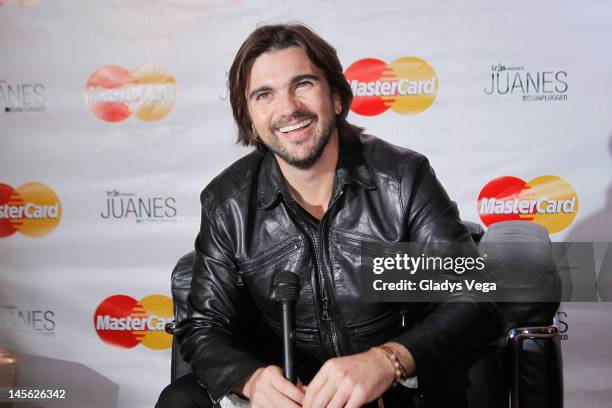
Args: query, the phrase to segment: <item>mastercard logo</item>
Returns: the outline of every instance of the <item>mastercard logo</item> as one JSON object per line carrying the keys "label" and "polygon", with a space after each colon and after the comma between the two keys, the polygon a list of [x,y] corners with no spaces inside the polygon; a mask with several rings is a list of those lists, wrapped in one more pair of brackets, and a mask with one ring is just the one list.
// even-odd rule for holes
{"label": "mastercard logo", "polygon": [[133,115],[142,121],[158,121],[168,115],[175,105],[177,91],[175,78],[163,68],[148,64],[131,71],[125,69],[119,66],[109,65],[96,70],[90,77],[85,88],[85,100],[91,111],[99,118],[108,122],[117,122],[122,121]]}
{"label": "mastercard logo", "polygon": [[164,331],[165,324],[173,321],[173,306],[172,301],[169,297],[161,295],[150,295],[138,301],[128,295],[115,295],[105,299],[97,308],[94,314],[93,323],[99,337],[105,343],[118,348],[132,348],[141,343],[146,347],[157,350],[166,349],[172,345],[172,337]]}
{"label": "mastercard logo", "polygon": [[569,183],[560,177],[549,175],[538,177],[528,182],[516,177],[509,176],[496,178],[485,185],[479,194],[477,203],[479,215],[482,221],[486,226],[503,221],[515,220],[530,221],[541,225],[547,229],[549,233],[557,233],[568,227],[574,220],[577,214],[579,206],[578,197],[575,191]]}
{"label": "mastercard logo", "polygon": [[390,109],[400,114],[411,115],[426,111],[434,102],[438,92],[439,83],[435,70],[425,61],[416,57],[402,57],[389,64],[377,59],[369,58],[359,60],[350,65],[346,71],[345,76],[351,87],[353,94],[351,110],[358,114],[368,116],[378,115]]}
{"label": "mastercard logo", "polygon": [[62,213],[61,204],[57,195],[52,189],[41,183],[25,183],[16,189],[6,184],[0,183],[0,238],[7,237],[18,231],[27,237],[41,237],[49,234],[56,228],[60,221]]}

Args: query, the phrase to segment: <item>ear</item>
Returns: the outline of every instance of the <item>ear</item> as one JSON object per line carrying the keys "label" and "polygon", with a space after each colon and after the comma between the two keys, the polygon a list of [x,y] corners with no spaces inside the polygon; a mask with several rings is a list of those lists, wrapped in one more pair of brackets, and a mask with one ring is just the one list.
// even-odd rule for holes
{"label": "ear", "polygon": [[335,114],[338,115],[342,112],[342,102],[340,97],[341,96],[336,93],[334,93],[333,96],[333,101]]}

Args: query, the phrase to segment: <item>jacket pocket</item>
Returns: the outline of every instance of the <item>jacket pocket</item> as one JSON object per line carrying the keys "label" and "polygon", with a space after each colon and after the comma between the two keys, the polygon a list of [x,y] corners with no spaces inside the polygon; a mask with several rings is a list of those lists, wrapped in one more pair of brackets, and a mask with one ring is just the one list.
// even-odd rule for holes
{"label": "jacket pocket", "polygon": [[346,326],[348,332],[355,352],[362,352],[367,350],[372,347],[379,345],[393,338],[403,330],[401,323],[402,317],[399,310],[391,310],[372,319],[356,324]]}
{"label": "jacket pocket", "polygon": [[337,244],[344,247],[359,250],[364,246],[366,246],[378,252],[386,254],[395,254],[399,252],[399,249],[394,247],[397,243],[393,242],[387,242],[358,233],[341,230],[337,228],[331,231],[331,234]]}
{"label": "jacket pocket", "polygon": [[302,310],[308,306],[312,307],[312,292],[310,288],[310,274],[309,261],[303,235],[296,234],[276,245],[272,246],[261,252],[254,259],[239,264],[237,273],[238,285],[245,285],[259,310],[266,316],[276,321],[280,321],[280,313],[277,302],[272,298],[274,277],[280,272],[289,271],[299,276],[299,294],[296,304],[296,310]]}
{"label": "jacket pocket", "polygon": [[[299,328],[295,328],[295,337],[298,342],[313,343],[319,343],[319,333],[317,329]],[[266,318],[265,320],[267,324],[271,327],[273,331],[277,333],[277,335],[282,336],[282,326],[279,322]]]}
{"label": "jacket pocket", "polygon": [[297,252],[303,245],[303,239],[302,235],[294,235],[287,240],[263,252],[263,254],[251,261],[245,262],[238,265],[240,271],[245,277],[256,271],[281,259],[289,255],[293,252]]}
{"label": "jacket pocket", "polygon": [[347,325],[347,327],[353,335],[359,335],[366,336],[375,333],[379,333],[380,331],[390,327],[397,328],[401,327],[402,316],[399,310],[389,310],[388,312],[367,321],[356,324]]}

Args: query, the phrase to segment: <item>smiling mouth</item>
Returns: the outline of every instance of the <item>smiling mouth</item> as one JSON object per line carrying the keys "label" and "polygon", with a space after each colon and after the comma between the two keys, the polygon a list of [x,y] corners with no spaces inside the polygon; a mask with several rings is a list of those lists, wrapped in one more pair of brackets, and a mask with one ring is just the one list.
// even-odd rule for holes
{"label": "smiling mouth", "polygon": [[282,127],[278,129],[281,133],[285,134],[298,130],[308,127],[313,121],[313,119],[307,119],[305,120],[300,122],[294,125]]}

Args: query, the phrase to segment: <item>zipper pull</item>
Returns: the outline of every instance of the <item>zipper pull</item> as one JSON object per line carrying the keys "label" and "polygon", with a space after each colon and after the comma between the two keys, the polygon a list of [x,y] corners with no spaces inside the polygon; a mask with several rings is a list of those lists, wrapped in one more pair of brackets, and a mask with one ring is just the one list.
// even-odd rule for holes
{"label": "zipper pull", "polygon": [[404,310],[400,310],[401,320],[401,327],[404,328],[405,328],[406,319],[405,312]]}
{"label": "zipper pull", "polygon": [[331,315],[331,314],[328,309],[328,300],[327,298],[323,298],[323,307],[322,318],[325,322],[326,321],[332,320]]}
{"label": "zipper pull", "polygon": [[237,280],[237,286],[242,286],[244,285],[243,278],[243,273],[242,271],[238,271]]}

